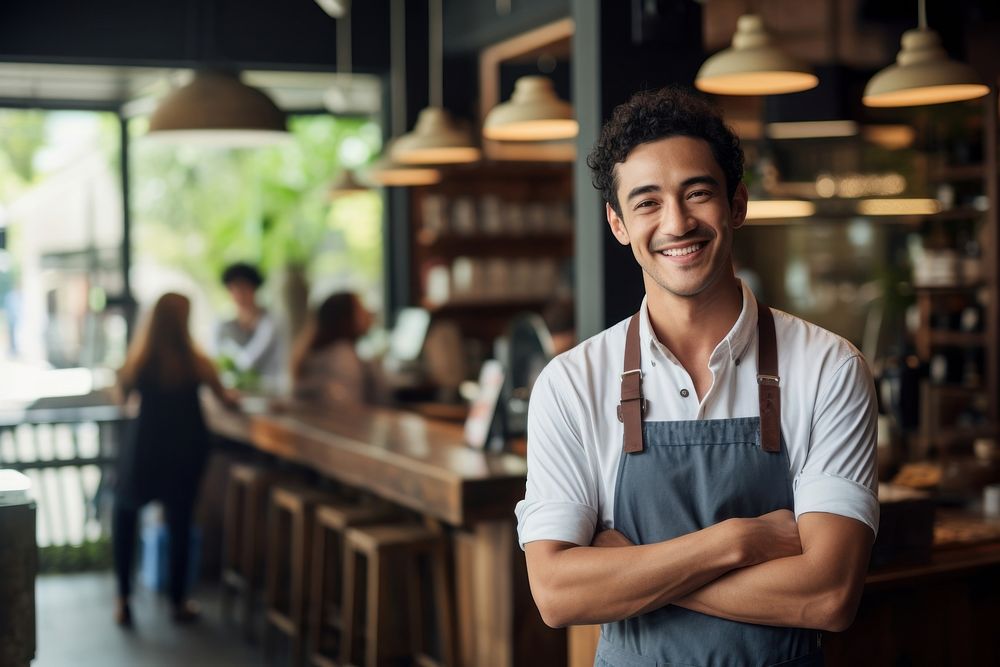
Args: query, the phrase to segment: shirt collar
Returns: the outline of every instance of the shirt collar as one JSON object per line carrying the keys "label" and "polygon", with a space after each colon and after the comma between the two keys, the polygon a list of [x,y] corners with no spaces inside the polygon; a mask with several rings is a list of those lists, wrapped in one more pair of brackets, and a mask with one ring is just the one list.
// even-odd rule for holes
{"label": "shirt collar", "polygon": [[[728,353],[729,359],[735,361],[744,355],[747,347],[755,336],[758,310],[756,300],[754,295],[745,282],[738,279],[743,296],[743,302],[740,315],[729,332],[716,348],[711,359],[716,359],[720,352]],[[657,339],[652,329],[648,312],[647,299],[644,295],[639,311],[639,329],[641,349],[646,349],[653,353],[662,352],[672,361],[677,362],[676,358],[670,350]]]}

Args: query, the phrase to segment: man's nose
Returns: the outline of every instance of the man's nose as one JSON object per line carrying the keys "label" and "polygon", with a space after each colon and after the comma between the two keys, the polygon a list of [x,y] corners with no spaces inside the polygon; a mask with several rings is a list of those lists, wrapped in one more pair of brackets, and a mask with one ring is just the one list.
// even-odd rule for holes
{"label": "man's nose", "polygon": [[659,232],[665,235],[677,237],[683,236],[697,227],[698,223],[687,208],[682,201],[669,198],[664,202],[659,227]]}

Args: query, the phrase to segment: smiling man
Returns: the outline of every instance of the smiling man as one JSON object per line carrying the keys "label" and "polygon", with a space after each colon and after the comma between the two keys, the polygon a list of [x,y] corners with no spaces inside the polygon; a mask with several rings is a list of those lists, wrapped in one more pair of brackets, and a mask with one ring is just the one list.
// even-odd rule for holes
{"label": "smiling man", "polygon": [[589,158],[595,186],[603,192],[609,229],[620,243],[629,246],[642,270],[646,296],[637,314],[552,360],[534,385],[529,412],[527,489],[516,511],[534,599],[548,625],[603,623],[596,664],[620,666],[674,664],[691,666],[822,665],[819,630],[843,631],[855,615],[878,522],[875,468],[876,408],[872,376],[857,350],[842,338],[788,314],[764,307],[734,275],[731,254],[734,234],[745,222],[747,201],[740,142],[706,100],[677,88],[638,94],[616,109]]}

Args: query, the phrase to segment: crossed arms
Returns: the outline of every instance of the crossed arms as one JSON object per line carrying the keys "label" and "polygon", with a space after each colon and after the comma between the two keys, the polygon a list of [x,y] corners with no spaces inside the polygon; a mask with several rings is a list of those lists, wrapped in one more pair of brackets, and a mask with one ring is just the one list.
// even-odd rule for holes
{"label": "crossed arms", "polygon": [[797,523],[789,510],[780,510],[756,518],[727,520],[708,528],[656,544],[632,545],[623,534],[610,530],[598,533],[590,547],[545,539],[525,544],[530,587],[544,621],[552,627],[617,621],[671,604],[717,617],[750,623],[841,631],[851,624],[859,603],[874,536],[871,529],[859,521],[830,513],[812,512],[803,514]]}

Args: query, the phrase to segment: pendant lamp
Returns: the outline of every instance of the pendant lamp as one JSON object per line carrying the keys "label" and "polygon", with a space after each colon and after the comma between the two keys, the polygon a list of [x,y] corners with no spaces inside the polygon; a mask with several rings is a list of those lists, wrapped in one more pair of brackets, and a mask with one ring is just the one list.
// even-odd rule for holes
{"label": "pendant lamp", "polygon": [[459,125],[442,105],[442,0],[430,0],[429,5],[429,96],[431,105],[421,111],[413,131],[398,138],[393,145],[390,155],[394,161],[405,164],[451,164],[475,162],[480,159],[481,151],[474,143],[467,127]]}
{"label": "pendant lamp", "polygon": [[352,169],[344,169],[336,179],[331,183],[329,190],[329,195],[330,199],[336,199],[346,196],[366,192],[370,189],[365,185],[358,181]]}
{"label": "pendant lamp", "polygon": [[285,124],[285,115],[266,94],[241,82],[237,74],[221,70],[199,70],[190,82],[168,94],[158,106],[149,120],[148,138],[171,143],[191,143],[220,147],[255,147],[285,142],[291,139]]}
{"label": "pendant lamp", "polygon": [[[405,128],[406,99],[405,34],[405,0],[392,0],[390,19],[390,73],[391,127],[393,137],[398,137]],[[432,185],[441,181],[441,172],[435,168],[417,165],[404,165],[396,162],[390,157],[395,138],[383,149],[383,154],[369,169],[367,173],[368,180],[376,184],[386,186],[411,186]]]}
{"label": "pendant lamp", "polygon": [[739,17],[731,47],[708,58],[698,71],[695,82],[697,88],[707,93],[729,95],[771,95],[798,92],[816,87],[819,81],[809,66],[795,59],[773,45],[759,15],[747,14]]}
{"label": "pendant lamp", "polygon": [[400,164],[390,158],[393,142],[390,142],[382,157],[377,160],[372,164],[367,173],[368,180],[376,184],[384,186],[416,186],[431,185],[439,183],[441,179],[441,172],[436,168],[429,166]]}
{"label": "pendant lamp", "polygon": [[870,107],[897,107],[927,105],[973,99],[987,95],[989,89],[969,65],[949,58],[942,46],[938,34],[927,27],[925,0],[918,0],[918,28],[907,31],[903,34],[900,50],[895,63],[888,66],[874,75],[867,84],[862,99],[863,104]]}
{"label": "pendant lamp", "polygon": [[557,97],[551,79],[541,76],[525,76],[517,80],[510,101],[497,105],[486,116],[483,127],[483,134],[486,139],[508,141],[540,141],[570,139],[578,134],[579,126],[573,115],[573,106]]}
{"label": "pendant lamp", "polygon": [[[351,69],[351,27],[350,16],[346,7],[340,17],[336,19],[337,35],[337,65],[338,75],[349,80]],[[330,198],[334,199],[367,191],[367,187],[358,181],[351,169],[345,167],[331,185],[329,191]]]}

